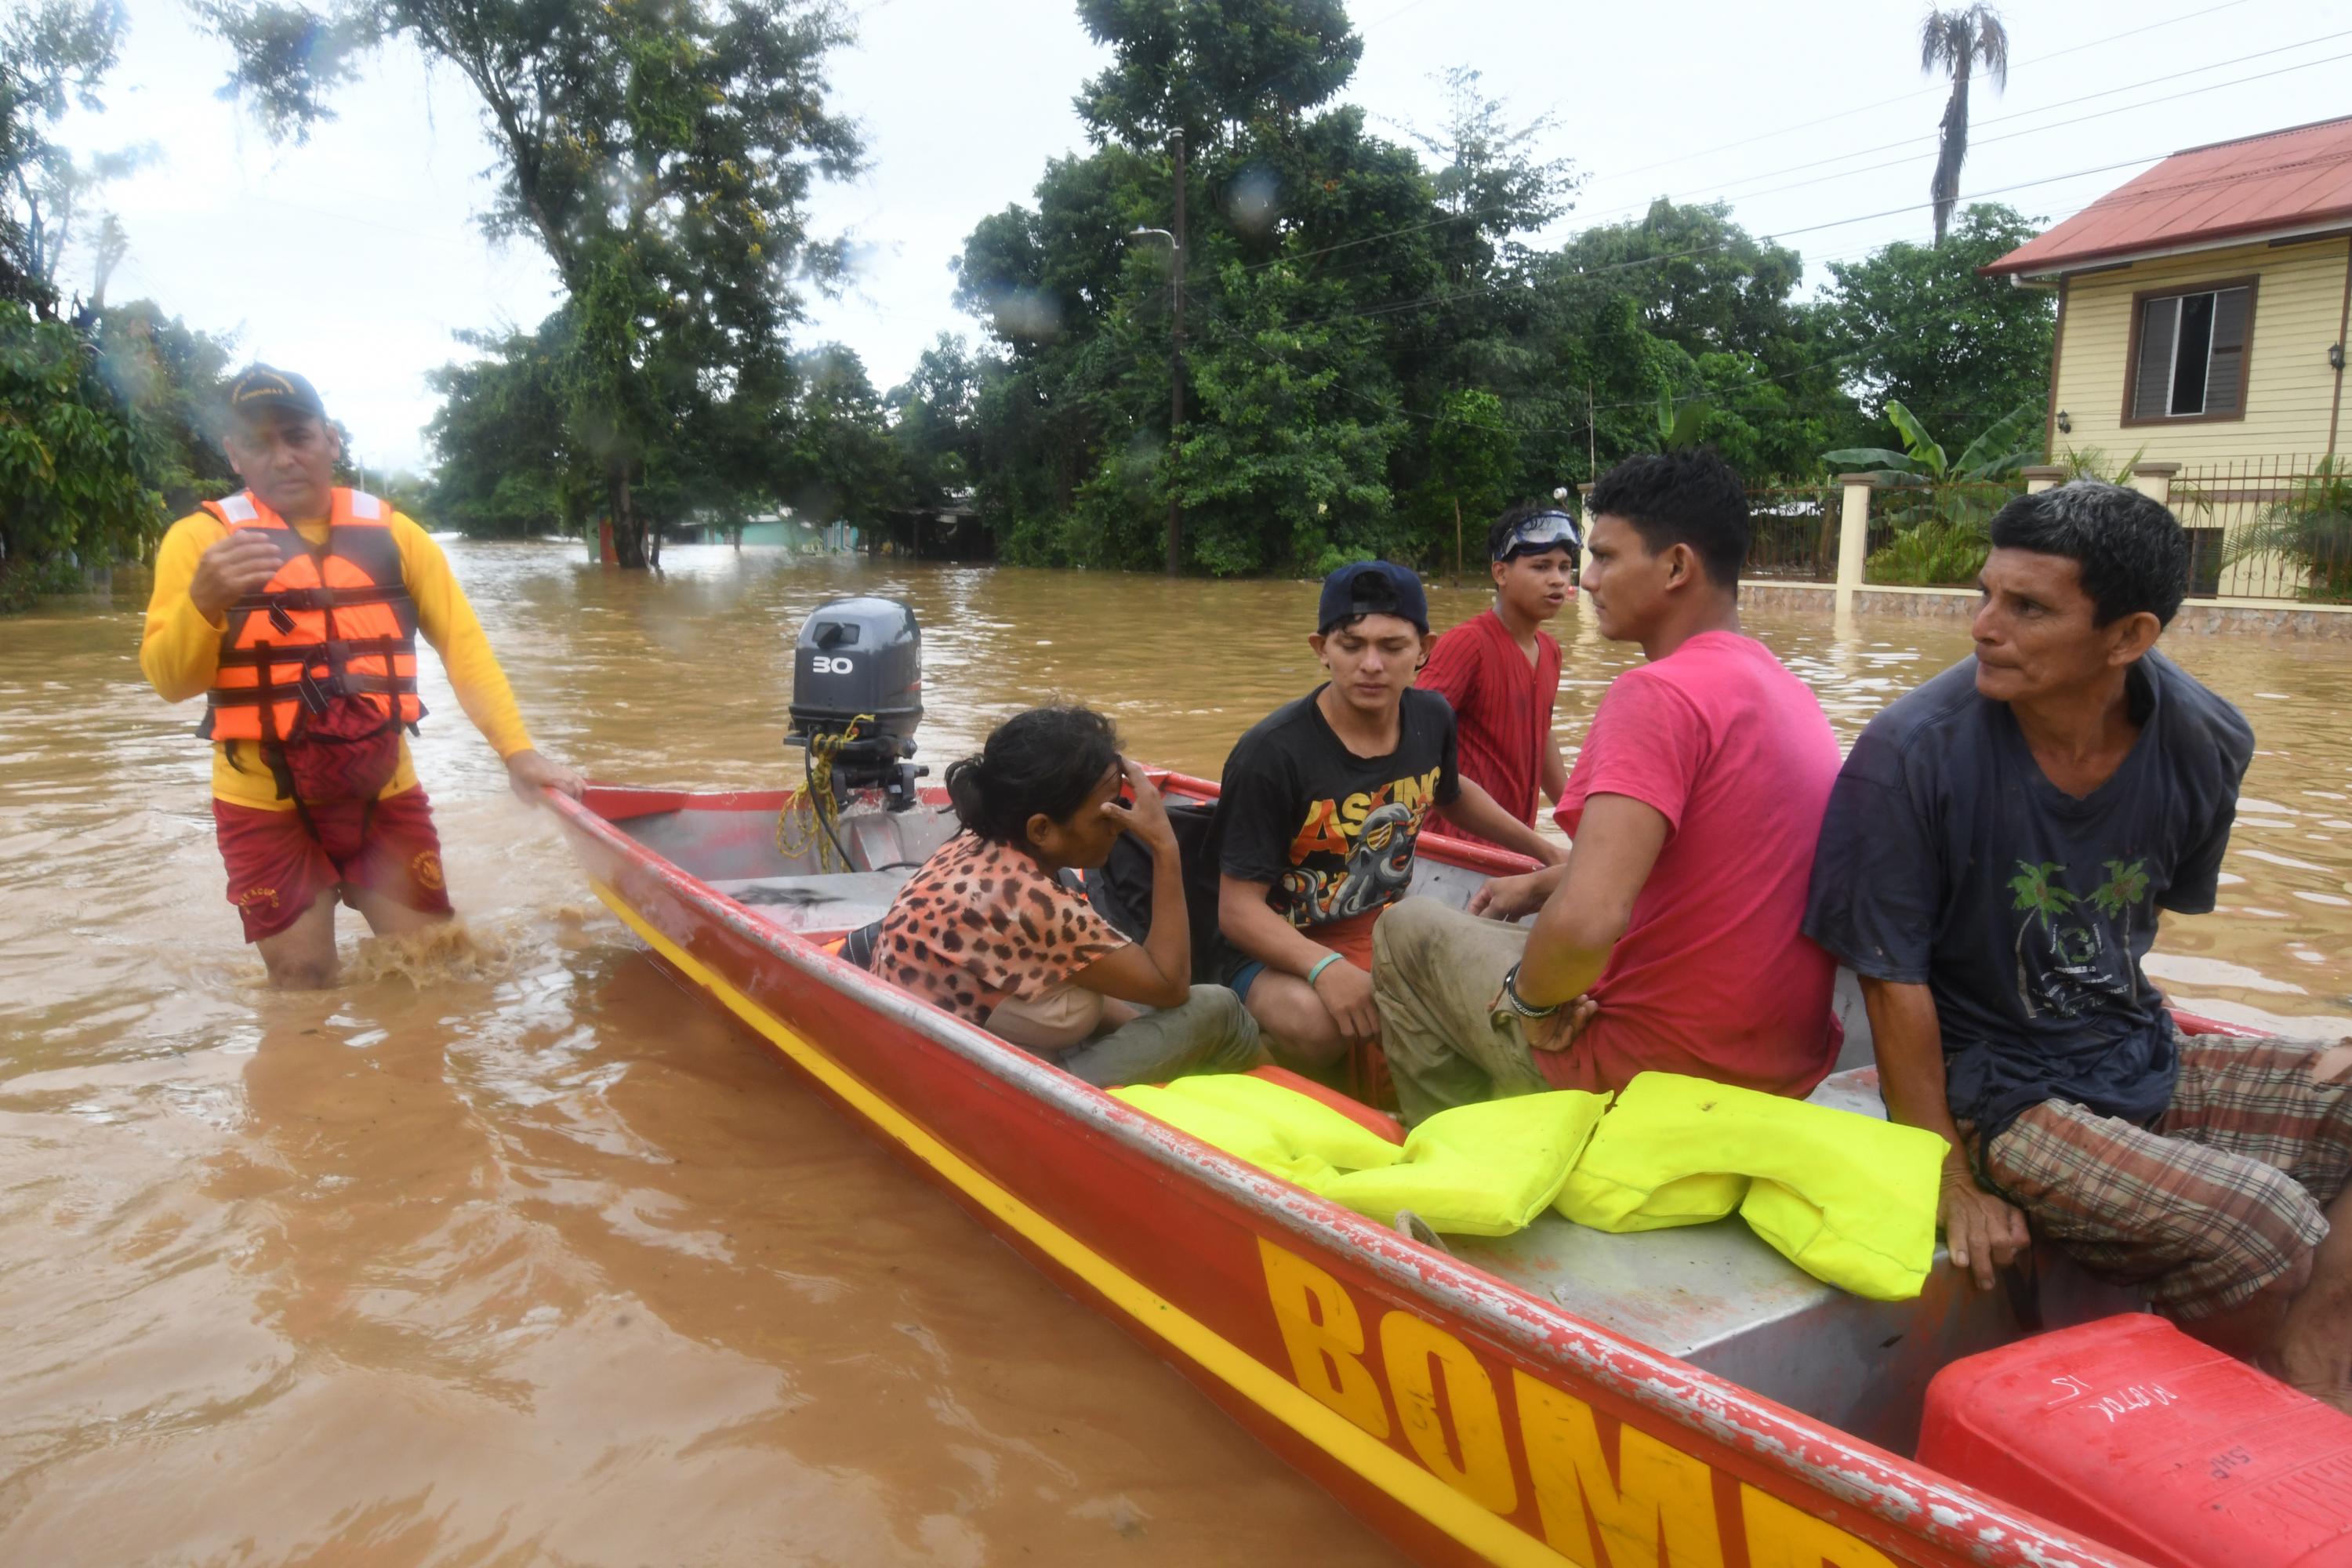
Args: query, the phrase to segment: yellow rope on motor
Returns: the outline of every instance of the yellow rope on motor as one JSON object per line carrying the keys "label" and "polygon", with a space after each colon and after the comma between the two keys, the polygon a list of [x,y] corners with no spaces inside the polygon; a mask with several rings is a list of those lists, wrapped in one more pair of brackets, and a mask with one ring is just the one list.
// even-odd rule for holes
{"label": "yellow rope on motor", "polygon": [[[831,773],[837,752],[856,737],[862,725],[876,720],[872,713],[858,713],[838,734],[818,733],[808,738],[808,768],[805,784],[788,791],[782,805],[774,834],[775,847],[786,860],[794,860],[814,849],[819,874],[825,872],[842,853],[836,839],[840,819],[838,806],[831,784]],[[793,820],[803,802],[809,806],[807,824],[797,826]],[[845,861],[839,869],[846,871],[856,868]]]}

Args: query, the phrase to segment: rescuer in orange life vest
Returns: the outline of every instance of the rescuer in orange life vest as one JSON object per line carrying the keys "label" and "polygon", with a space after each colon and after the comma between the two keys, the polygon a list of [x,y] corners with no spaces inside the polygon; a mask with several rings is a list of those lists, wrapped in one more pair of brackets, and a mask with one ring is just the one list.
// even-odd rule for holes
{"label": "rescuer in orange life vest", "polygon": [[337,897],[360,911],[379,935],[411,931],[450,918],[436,835],[402,732],[425,717],[415,679],[418,633],[441,655],[462,707],[506,763],[515,793],[531,803],[548,787],[578,796],[580,775],[533,750],[504,675],[440,547],[415,522],[373,496],[331,482],[341,446],[314,387],[302,376],[256,364],[231,384],[224,448],[247,488],[173,523],[160,547],[140,654],[143,673],[168,701],[207,696],[201,734],[214,741],[214,812],[232,901],[276,985],[319,988],[337,978],[333,921]]}

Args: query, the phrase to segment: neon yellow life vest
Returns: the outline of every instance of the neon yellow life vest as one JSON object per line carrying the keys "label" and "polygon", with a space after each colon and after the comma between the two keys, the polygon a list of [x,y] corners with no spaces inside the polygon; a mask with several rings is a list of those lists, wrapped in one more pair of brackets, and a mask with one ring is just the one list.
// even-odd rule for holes
{"label": "neon yellow life vest", "polygon": [[1610,1098],[1571,1090],[1533,1094],[1448,1110],[1426,1120],[1398,1146],[1307,1096],[1244,1075],[1212,1075],[1176,1080],[1163,1089],[1138,1085],[1111,1090],[1114,1096],[1205,1142],[1385,1224],[1408,1208],[1439,1233],[1502,1236],[1522,1228],[1552,1204]]}
{"label": "neon yellow life vest", "polygon": [[1561,1191],[1557,1206],[1568,1218],[1615,1233],[1703,1222],[1738,1211],[1759,1237],[1814,1277],[1871,1299],[1898,1300],[1917,1296],[1932,1262],[1943,1141],[1931,1132],[1854,1113],[1672,1073],[1639,1074],[1619,1097]]}

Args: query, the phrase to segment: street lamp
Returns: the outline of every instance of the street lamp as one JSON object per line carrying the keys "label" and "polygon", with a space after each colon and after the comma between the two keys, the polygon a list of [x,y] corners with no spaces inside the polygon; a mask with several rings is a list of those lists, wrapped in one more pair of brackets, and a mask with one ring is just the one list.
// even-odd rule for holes
{"label": "street lamp", "polygon": [[[1183,347],[1184,248],[1181,233],[1155,227],[1136,227],[1128,236],[1130,239],[1158,237],[1166,239],[1171,246],[1171,403],[1170,455],[1171,464],[1183,421]],[[1181,502],[1173,492],[1172,481],[1167,540],[1166,572],[1173,577],[1181,571]],[[1178,174],[1176,216],[1179,232],[1183,225],[1182,176],[1182,150],[1181,137],[1177,142],[1176,165]]]}

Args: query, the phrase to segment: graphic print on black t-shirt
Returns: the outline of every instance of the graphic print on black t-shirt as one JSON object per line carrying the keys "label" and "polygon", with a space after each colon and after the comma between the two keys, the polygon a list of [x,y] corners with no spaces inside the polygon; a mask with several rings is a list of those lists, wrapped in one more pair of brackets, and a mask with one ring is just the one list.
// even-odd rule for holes
{"label": "graphic print on black t-shirt", "polygon": [[2210,910],[2254,738],[2242,713],[2154,651],[2127,673],[2126,697],[2140,734],[2112,774],[2085,797],[2070,796],[2048,781],[2008,706],[1979,695],[1972,658],[1935,677],[1875,716],[1853,746],[1832,795],[1817,850],[1804,931],[1865,978],[1929,986],[1937,1014],[1951,1113],[1990,1141],[2028,1107],[2055,1097],[2127,1121],[2147,1122],[2170,1103],[2179,1059],[2165,998],[2143,971],[2161,910],[2190,914]]}
{"label": "graphic print on black t-shirt", "polygon": [[1373,791],[1350,793],[1345,799],[1327,797],[1312,802],[1288,851],[1293,865],[1276,882],[1278,905],[1296,925],[1317,924],[1357,916],[1402,897],[1411,881],[1417,839],[1442,774],[1434,766],[1422,775],[1397,779]]}
{"label": "graphic print on black t-shirt", "polygon": [[1385,757],[1363,758],[1348,752],[1321,716],[1312,696],[1284,706],[1244,736],[1226,764],[1217,822],[1220,868],[1230,876],[1268,885],[1267,904],[1296,926],[1305,928],[1363,915],[1401,899],[1411,883],[1417,839],[1432,810],[1459,794],[1453,714],[1443,700],[1433,694],[1408,689],[1401,709],[1398,748]]}
{"label": "graphic print on black t-shirt", "polygon": [[2142,931],[2152,929],[2156,918],[2146,857],[2105,859],[2104,879],[2085,896],[2068,888],[2066,865],[2017,860],[2007,884],[2017,921],[2014,983],[2024,1016],[2072,1019],[2113,1007],[2137,1005],[2138,973],[2131,944],[2136,918]]}

